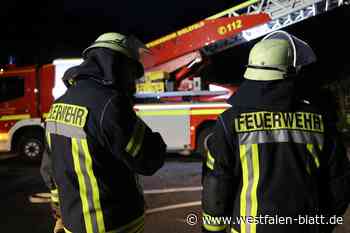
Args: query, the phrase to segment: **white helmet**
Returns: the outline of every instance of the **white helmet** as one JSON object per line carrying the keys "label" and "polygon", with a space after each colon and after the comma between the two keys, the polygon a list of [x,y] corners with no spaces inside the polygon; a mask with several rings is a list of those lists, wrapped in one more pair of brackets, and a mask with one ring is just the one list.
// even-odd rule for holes
{"label": "white helmet", "polygon": [[262,81],[279,80],[298,73],[301,68],[310,64],[316,62],[316,56],[311,47],[307,43],[288,33],[283,31],[275,31],[266,36],[251,49],[249,56],[249,62],[244,76],[246,79]]}

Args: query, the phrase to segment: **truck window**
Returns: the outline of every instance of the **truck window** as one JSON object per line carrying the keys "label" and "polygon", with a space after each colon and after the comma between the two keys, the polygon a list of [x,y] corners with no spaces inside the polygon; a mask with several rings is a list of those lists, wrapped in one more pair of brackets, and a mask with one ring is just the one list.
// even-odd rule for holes
{"label": "truck window", "polygon": [[18,77],[14,76],[16,77],[1,77],[0,80],[0,102],[2,102],[16,99],[24,96],[24,78],[22,77]]}

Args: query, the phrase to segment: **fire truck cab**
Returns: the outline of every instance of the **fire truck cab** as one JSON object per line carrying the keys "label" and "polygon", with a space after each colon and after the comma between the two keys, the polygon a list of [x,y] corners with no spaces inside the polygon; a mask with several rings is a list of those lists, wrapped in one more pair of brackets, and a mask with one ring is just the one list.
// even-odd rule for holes
{"label": "fire truck cab", "polygon": [[43,120],[48,112],[52,103],[54,98],[62,94],[62,89],[59,82],[55,87],[55,77],[61,77],[62,73],[69,67],[80,61],[66,59],[62,60],[58,59],[53,62],[53,64],[48,64],[40,66],[24,66],[18,67],[14,64],[2,66],[0,70],[0,151],[12,151],[24,155],[27,160],[40,160],[44,147],[44,133]]}

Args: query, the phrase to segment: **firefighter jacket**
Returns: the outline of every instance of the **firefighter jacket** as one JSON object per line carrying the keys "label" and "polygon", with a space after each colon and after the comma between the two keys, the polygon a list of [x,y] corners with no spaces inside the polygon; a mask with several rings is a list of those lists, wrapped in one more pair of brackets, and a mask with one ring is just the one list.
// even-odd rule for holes
{"label": "firefighter jacket", "polygon": [[345,149],[338,137],[334,123],[333,115],[326,111],[328,106],[319,106],[315,101],[319,103],[322,96],[317,96],[318,99],[305,99],[297,93],[297,88],[294,82],[289,80],[265,82],[252,81],[248,80],[243,83],[238,91],[229,101],[232,107],[223,113],[218,119],[212,135],[208,140],[207,146],[208,150],[206,159],[203,165],[203,193],[202,197],[203,219],[203,232],[226,232],[227,225],[230,225],[230,232],[250,233],[299,232],[330,232],[335,225],[321,225],[321,216],[331,221],[328,217],[343,214],[349,202],[350,192],[350,168]]}
{"label": "firefighter jacket", "polygon": [[152,131],[135,113],[129,97],[118,89],[118,83],[111,74],[110,64],[121,64],[112,60],[111,54],[103,54],[107,50],[102,50],[102,55],[98,49],[95,55],[88,57],[83,64],[68,71],[63,79],[68,80],[70,86],[64,95],[55,101],[51,108],[46,121],[46,135],[50,150],[49,155],[52,165],[53,178],[58,188],[58,193],[63,223],[66,232],[79,233],[85,232],[92,233],[115,232],[138,233],[143,231],[144,221],[144,201],[142,189],[138,183],[137,174],[152,175],[163,165],[166,147],[160,135]]}

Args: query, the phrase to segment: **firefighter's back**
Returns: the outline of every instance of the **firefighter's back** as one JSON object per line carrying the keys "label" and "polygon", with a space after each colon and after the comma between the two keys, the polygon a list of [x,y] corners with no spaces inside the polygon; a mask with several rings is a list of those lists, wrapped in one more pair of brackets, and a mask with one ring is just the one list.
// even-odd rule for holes
{"label": "firefighter's back", "polygon": [[[109,102],[119,103],[120,119],[109,119],[128,126],[128,120],[133,118],[132,113],[132,107],[127,99],[111,88],[104,87],[90,79],[77,81],[75,85],[69,88],[65,94],[54,103],[47,121],[47,126],[51,143],[51,152],[55,180],[58,186],[61,203],[62,215],[65,227],[72,232],[102,232],[112,230],[127,223],[143,215],[143,198],[137,187],[134,173],[119,159],[108,150],[101,126],[102,118],[109,118],[105,114],[106,107]],[[133,126],[129,126],[131,131]]]}
{"label": "firefighter's back", "polygon": [[[330,232],[334,226],[325,227],[319,220],[323,217],[343,214],[349,202],[349,174],[350,166],[343,146],[338,137],[334,122],[334,114],[332,108],[318,106],[317,101],[300,92],[300,83],[296,80],[306,74],[304,69],[316,61],[316,57],[310,46],[305,42],[283,31],[277,31],[269,34],[254,46],[250,51],[248,64],[244,76],[246,80],[235,95],[228,101],[233,107],[221,115],[208,142],[208,153],[203,182],[203,208],[205,217],[214,220],[219,216],[233,215],[232,232],[250,233],[283,232]],[[203,224],[204,232],[222,232],[225,228],[223,222],[208,221]]]}
{"label": "firefighter's back", "polygon": [[240,191],[235,200],[233,213],[233,217],[245,216],[264,217],[256,220],[262,223],[253,225],[240,224],[240,229],[252,228],[260,229],[255,232],[308,232],[308,225],[298,224],[298,220],[302,220],[307,216],[315,216],[320,206],[318,188],[319,171],[322,159],[329,156],[323,154],[324,143],[324,129],[323,116],[314,106],[301,102],[292,108],[285,106],[276,106],[271,103],[270,107],[262,109],[250,106],[245,108],[241,106],[238,110],[233,109],[223,115],[223,119],[229,119],[234,138],[234,147],[236,151],[235,164],[240,165],[235,171],[239,171],[236,177],[242,177],[238,189]]}

